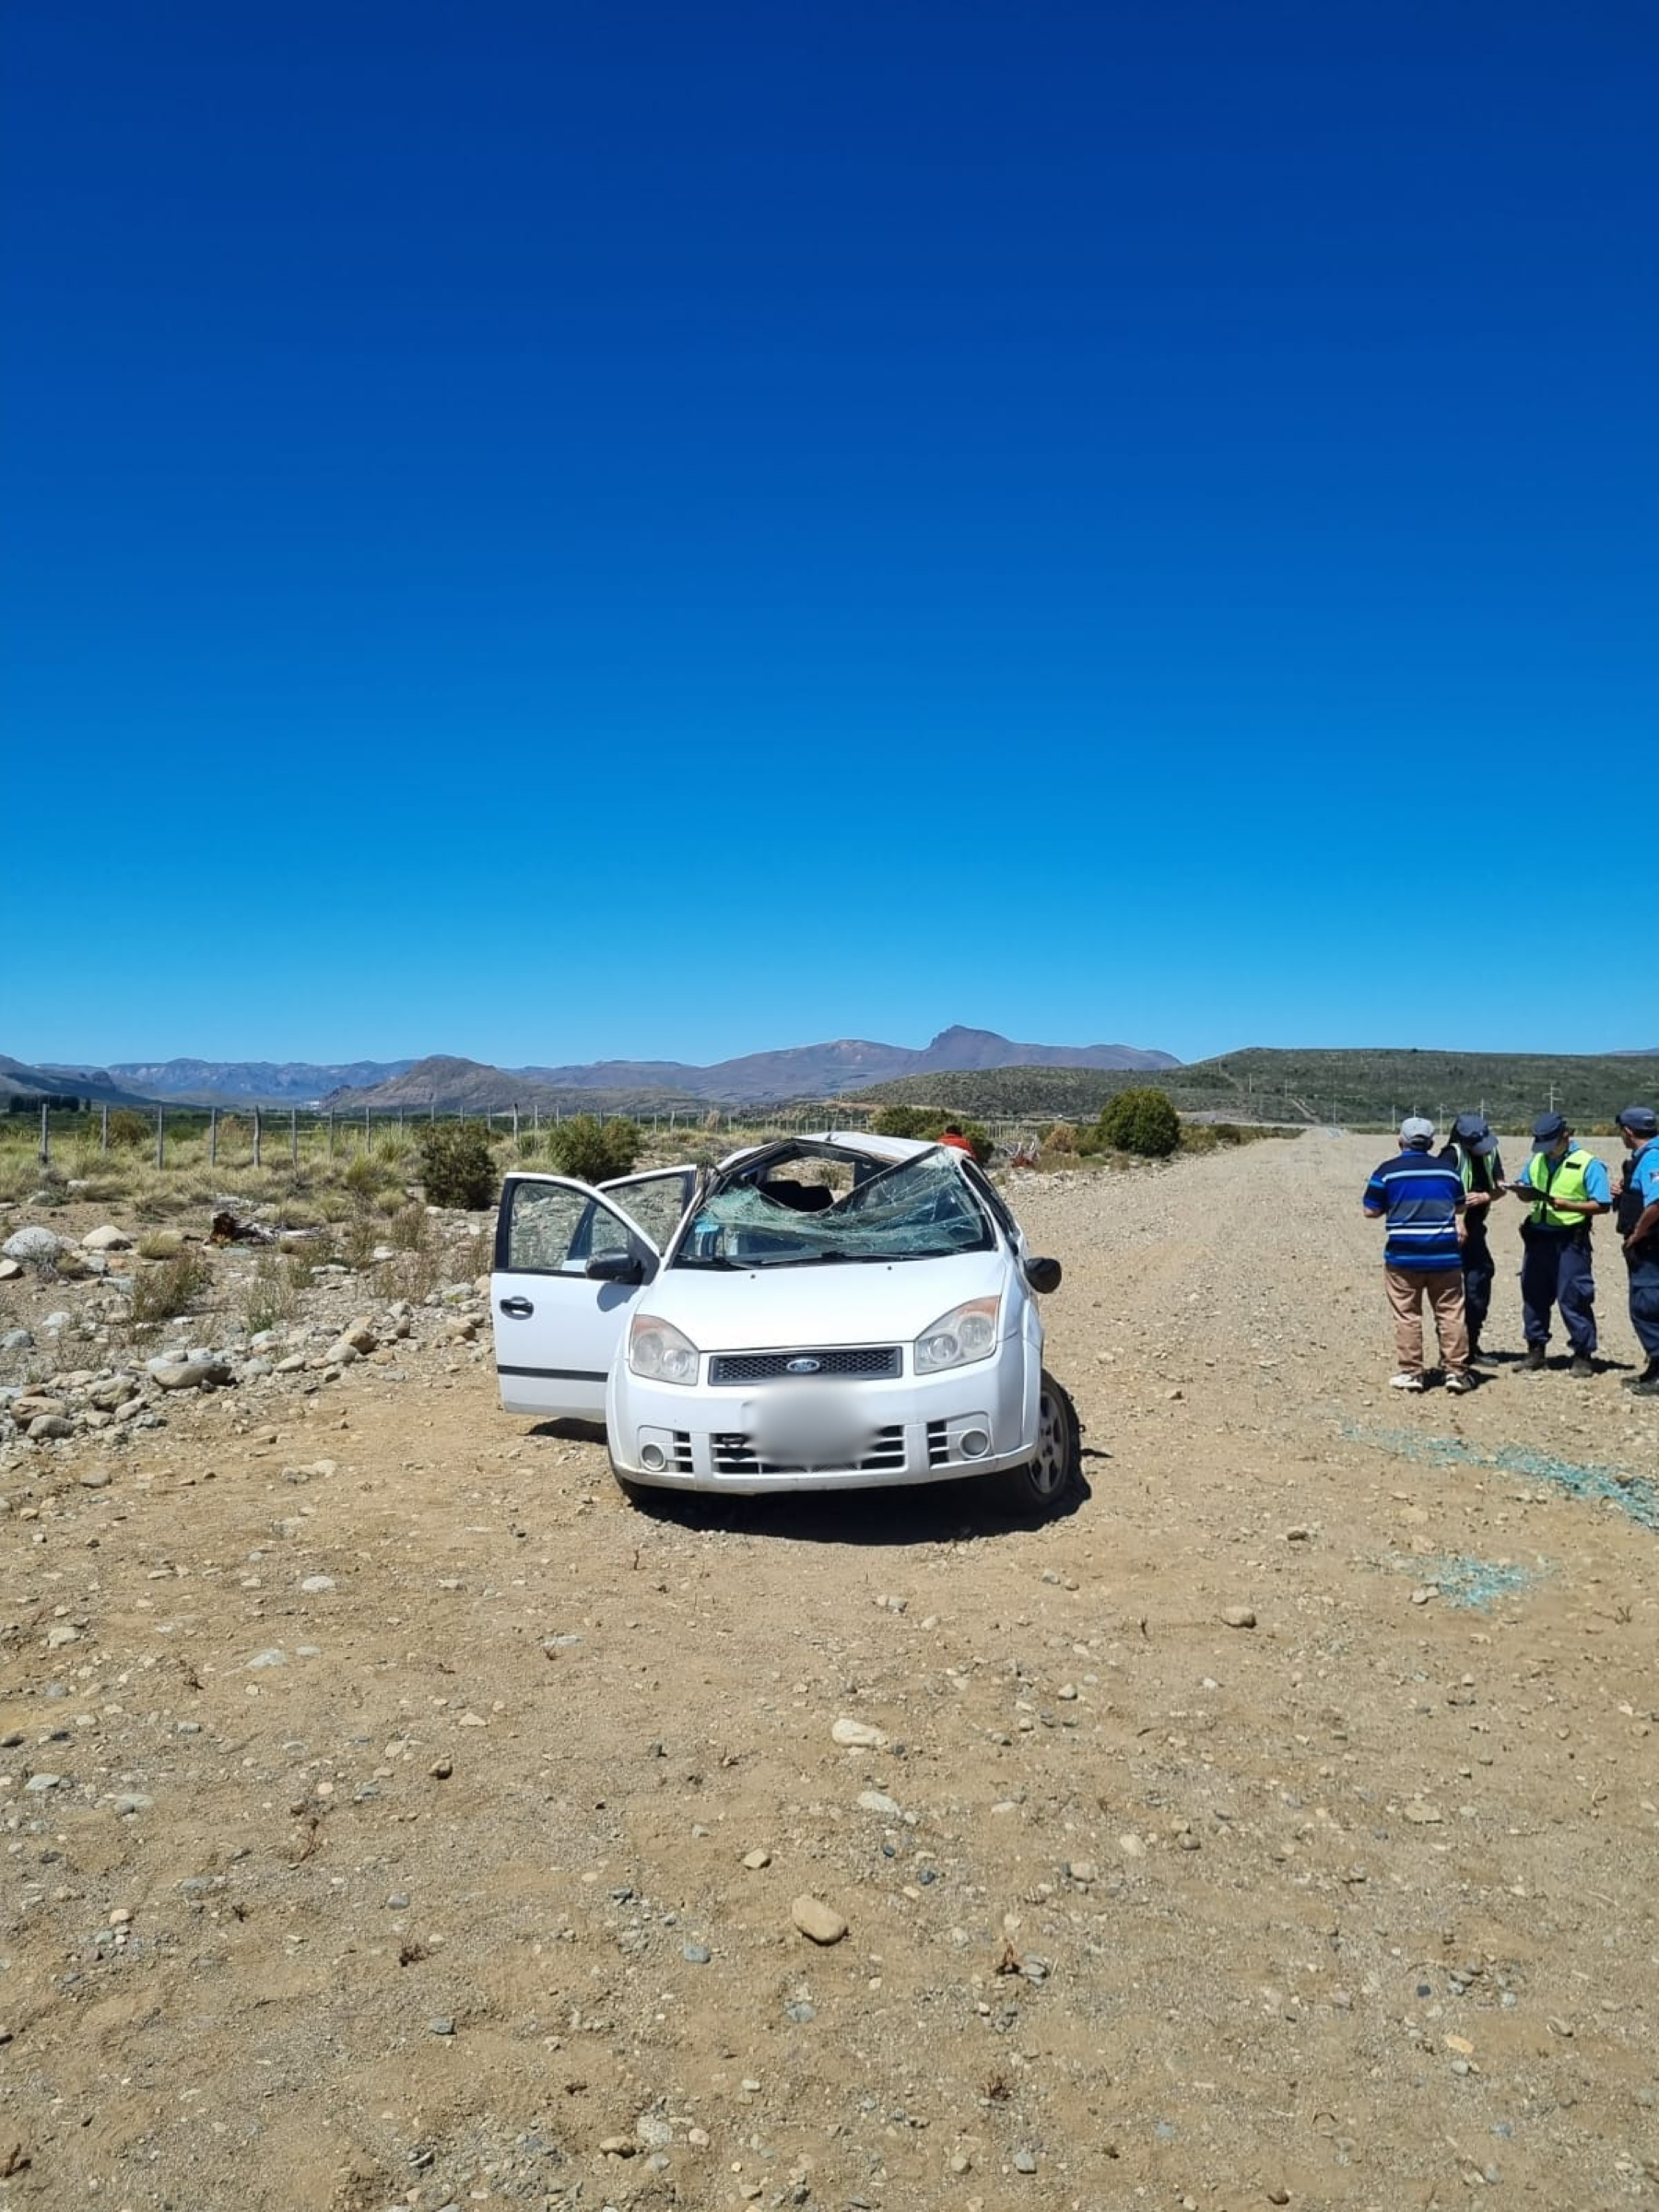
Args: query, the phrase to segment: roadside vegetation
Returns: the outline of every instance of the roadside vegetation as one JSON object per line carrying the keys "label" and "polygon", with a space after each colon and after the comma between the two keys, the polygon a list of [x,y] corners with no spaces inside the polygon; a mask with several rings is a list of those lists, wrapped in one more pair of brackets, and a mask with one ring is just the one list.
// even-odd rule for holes
{"label": "roadside vegetation", "polygon": [[1501,1134],[1514,1136],[1552,1101],[1573,1116],[1580,1135],[1607,1134],[1618,1110],[1659,1089],[1659,1060],[1651,1054],[1574,1056],[1459,1054],[1432,1051],[1282,1051],[1261,1048],[1149,1073],[1069,1068],[1019,1067],[902,1078],[856,1094],[875,1107],[911,1106],[992,1121],[1021,1116],[1081,1124],[1095,1121],[1111,1100],[1128,1090],[1155,1086],[1184,1118],[1218,1115],[1235,1122],[1389,1129],[1406,1112],[1425,1112],[1444,1129],[1459,1111],[1480,1110]]}

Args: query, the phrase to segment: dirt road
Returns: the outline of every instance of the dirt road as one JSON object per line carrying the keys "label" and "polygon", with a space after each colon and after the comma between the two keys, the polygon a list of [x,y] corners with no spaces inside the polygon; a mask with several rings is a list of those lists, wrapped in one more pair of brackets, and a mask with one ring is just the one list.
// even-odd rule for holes
{"label": "dirt road", "polygon": [[[1033,1241],[1067,1266],[1049,1310],[1052,1359],[1086,1421],[1088,1496],[1048,1527],[1011,1531],[959,1492],[634,1512],[612,1488],[598,1445],[537,1432],[497,1410],[487,1355],[419,1328],[397,1360],[170,1404],[165,1428],[12,1449],[0,1482],[0,2206],[206,2208],[461,2206],[1189,2207],[1622,2205],[1659,2195],[1658,1407],[1596,1381],[1502,1372],[1466,1401],[1394,1394],[1376,1231],[1357,1207],[1376,1142],[1313,1135],[1136,1174],[1024,1184],[1014,1194]],[[1633,1361],[1617,1254],[1603,1237],[1604,1349]],[[846,1918],[848,1934],[820,1947],[792,1923],[804,1894]],[[1519,1345],[1518,1297],[1505,1268],[1489,1339]],[[885,1746],[840,1748],[838,1718],[878,1729]]]}

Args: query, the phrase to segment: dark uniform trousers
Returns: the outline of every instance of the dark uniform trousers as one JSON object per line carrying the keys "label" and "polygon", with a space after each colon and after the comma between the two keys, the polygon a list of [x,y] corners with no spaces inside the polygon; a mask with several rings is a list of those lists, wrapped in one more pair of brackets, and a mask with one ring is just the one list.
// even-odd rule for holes
{"label": "dark uniform trousers", "polygon": [[1597,1341],[1594,1306],[1594,1291],[1590,1233],[1587,1229],[1554,1230],[1527,1224],[1523,1227],[1524,1249],[1521,1282],[1525,1340],[1529,1346],[1545,1346],[1549,1338],[1551,1307],[1559,1305],[1571,1351],[1577,1356],[1594,1354]]}
{"label": "dark uniform trousers", "polygon": [[1488,1313],[1496,1270],[1484,1225],[1467,1230],[1462,1251],[1466,1326],[1472,1350],[1477,1347]]}
{"label": "dark uniform trousers", "polygon": [[1649,1360],[1659,1359],[1659,1236],[1644,1238],[1634,1255],[1627,1255],[1630,1267],[1629,1293],[1630,1320],[1639,1340]]}

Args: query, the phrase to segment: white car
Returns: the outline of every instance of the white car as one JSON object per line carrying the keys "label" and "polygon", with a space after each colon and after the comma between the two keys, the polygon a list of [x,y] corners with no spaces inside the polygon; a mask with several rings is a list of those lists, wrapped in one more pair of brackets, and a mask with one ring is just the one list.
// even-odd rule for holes
{"label": "white car", "polygon": [[757,1493],[918,1484],[978,1476],[995,1479],[1005,1503],[1028,1512],[1053,1510],[1079,1479],[1079,1427],[1068,1395],[1041,1369],[1043,1333],[1035,1293],[1058,1286],[1059,1262],[1032,1257],[1005,1201],[969,1157],[950,1147],[834,1131],[744,1149],[705,1171],[684,1166],[593,1186],[528,1171],[508,1176],[500,1201],[490,1289],[501,1403],[512,1414],[605,1420],[612,1468],[623,1488]]}

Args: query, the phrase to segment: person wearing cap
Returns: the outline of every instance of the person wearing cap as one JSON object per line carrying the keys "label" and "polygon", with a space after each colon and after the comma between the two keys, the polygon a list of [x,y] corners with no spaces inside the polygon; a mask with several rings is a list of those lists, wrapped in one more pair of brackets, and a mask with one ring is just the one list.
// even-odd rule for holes
{"label": "person wearing cap", "polygon": [[1448,1392],[1462,1393],[1473,1388],[1465,1317],[1465,1295],[1461,1252],[1465,1194],[1458,1170],[1429,1156],[1435,1134],[1433,1123],[1420,1116],[1408,1116],[1400,1125],[1400,1153],[1373,1171],[1361,1200],[1368,1217],[1385,1219],[1384,1274],[1386,1292],[1394,1321],[1399,1371],[1392,1378],[1392,1387],[1418,1393],[1425,1388],[1422,1305],[1425,1296],[1431,1307]]}
{"label": "person wearing cap", "polygon": [[1659,1396],[1659,1116],[1651,1107],[1636,1106],[1623,1109],[1615,1119],[1627,1151],[1615,1217],[1629,1270],[1629,1300],[1631,1323],[1647,1360],[1643,1371],[1623,1385],[1641,1395]]}
{"label": "person wearing cap", "polygon": [[1464,1234],[1462,1252],[1465,1315],[1471,1363],[1490,1363],[1490,1354],[1482,1354],[1480,1337],[1488,1316],[1496,1268],[1488,1237],[1490,1206],[1504,1194],[1503,1170],[1496,1138],[1483,1114],[1470,1112],[1456,1116],[1449,1141],[1439,1155],[1441,1163],[1456,1169],[1465,1193]]}
{"label": "person wearing cap", "polygon": [[1611,1188],[1606,1168],[1589,1149],[1574,1146],[1571,1127],[1559,1112],[1547,1112],[1534,1122],[1535,1150],[1513,1191],[1530,1206],[1521,1229],[1524,1248],[1521,1279],[1528,1371],[1544,1370],[1552,1308],[1559,1306],[1571,1353],[1571,1373],[1588,1378],[1597,1344],[1591,1240],[1593,1218],[1611,1209]]}

